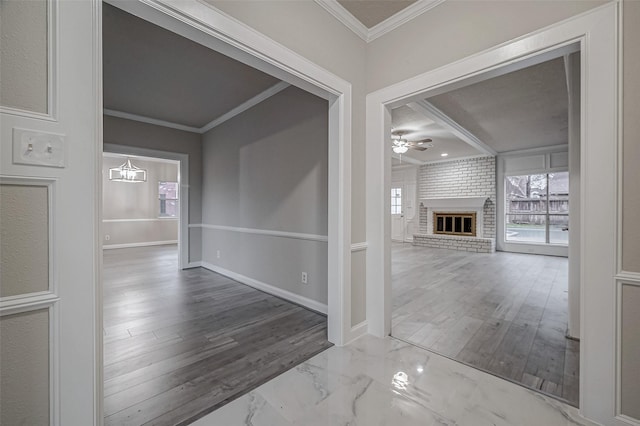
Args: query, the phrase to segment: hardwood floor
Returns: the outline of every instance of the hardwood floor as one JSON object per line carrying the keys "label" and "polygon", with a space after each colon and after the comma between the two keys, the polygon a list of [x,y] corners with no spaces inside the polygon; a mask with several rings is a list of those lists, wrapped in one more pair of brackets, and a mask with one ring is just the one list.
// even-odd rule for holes
{"label": "hardwood floor", "polygon": [[331,346],[327,340],[326,317],[201,268],[178,271],[176,246],[104,250],[104,392],[105,425],[186,425],[236,398]]}
{"label": "hardwood floor", "polygon": [[392,332],[393,336],[505,378],[565,400],[577,407],[579,384],[579,342],[565,338],[567,324],[567,283],[568,263],[566,258],[499,252],[492,254],[472,253],[450,250],[415,247],[410,244],[394,243],[392,251],[393,305]]}

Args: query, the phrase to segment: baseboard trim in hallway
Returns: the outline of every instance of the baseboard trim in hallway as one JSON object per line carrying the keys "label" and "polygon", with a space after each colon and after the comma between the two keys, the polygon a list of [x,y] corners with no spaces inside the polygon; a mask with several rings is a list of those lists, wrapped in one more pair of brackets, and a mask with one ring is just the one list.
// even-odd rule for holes
{"label": "baseboard trim in hallway", "polygon": [[297,304],[327,316],[328,309],[327,305],[308,298],[257,280],[204,261],[199,261],[198,265],[206,269],[232,279],[238,282],[249,286],[277,297],[282,298],[290,302]]}

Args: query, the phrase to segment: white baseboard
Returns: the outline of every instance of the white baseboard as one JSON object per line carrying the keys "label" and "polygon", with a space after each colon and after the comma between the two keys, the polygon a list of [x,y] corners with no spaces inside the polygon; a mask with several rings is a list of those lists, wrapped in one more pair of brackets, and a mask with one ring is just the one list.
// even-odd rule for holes
{"label": "white baseboard", "polygon": [[202,261],[192,261],[194,262],[190,262],[182,269],[187,269],[191,268],[202,267]]}
{"label": "white baseboard", "polygon": [[116,249],[123,248],[144,247],[149,246],[166,245],[177,244],[179,240],[171,240],[167,241],[159,241],[147,242],[133,243],[119,244],[103,245],[103,249]]}
{"label": "white baseboard", "polygon": [[327,305],[297,294],[291,292],[257,280],[237,273],[207,262],[202,261],[200,262],[193,262],[189,263],[189,267],[196,265],[228,277],[243,284],[247,285],[270,294],[303,306],[317,312],[327,315],[328,309]]}
{"label": "white baseboard", "polygon": [[351,328],[349,338],[345,340],[347,340],[346,344],[348,344],[367,334],[368,334],[368,324],[367,320],[365,320],[360,323],[356,325]]}

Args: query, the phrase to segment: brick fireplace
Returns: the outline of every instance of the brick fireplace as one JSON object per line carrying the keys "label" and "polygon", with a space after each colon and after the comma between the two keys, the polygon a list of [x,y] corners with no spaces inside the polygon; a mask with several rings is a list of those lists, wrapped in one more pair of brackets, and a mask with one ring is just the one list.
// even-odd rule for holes
{"label": "brick fireplace", "polygon": [[[420,211],[419,233],[414,234],[413,245],[477,252],[495,252],[495,157],[483,157],[464,160],[457,160],[421,166],[418,173],[418,187]],[[438,218],[440,218],[442,231],[438,231]]]}

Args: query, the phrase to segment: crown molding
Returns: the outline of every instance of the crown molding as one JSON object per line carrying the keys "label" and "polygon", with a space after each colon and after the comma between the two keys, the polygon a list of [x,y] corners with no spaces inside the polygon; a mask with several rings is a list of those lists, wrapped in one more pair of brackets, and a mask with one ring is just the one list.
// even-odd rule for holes
{"label": "crown molding", "polygon": [[104,109],[103,114],[109,116],[131,120],[194,133],[203,134],[269,98],[280,92],[290,86],[288,82],[281,81],[239,105],[221,116],[216,118],[202,127],[192,127],[173,122],[168,121],[111,109]]}
{"label": "crown molding", "polygon": [[200,129],[195,127],[188,126],[164,120],[156,119],[149,117],[117,110],[109,109],[104,108],[103,111],[103,115],[109,116],[131,120],[159,126],[171,128],[184,131],[196,133],[200,133]]}
{"label": "crown molding", "polygon": [[281,81],[248,100],[207,124],[199,129],[201,133],[205,133],[217,126],[249,109],[290,86],[290,84],[283,81]]}
{"label": "crown molding", "polygon": [[323,8],[363,40],[368,43],[406,23],[433,8],[444,2],[446,0],[418,0],[414,3],[374,26],[369,29],[363,24],[336,0],[315,0],[316,3]]}
{"label": "crown molding", "polygon": [[369,29],[363,24],[341,5],[339,4],[337,0],[315,0],[316,3],[328,12],[367,43],[369,40]]}
{"label": "crown molding", "polygon": [[418,0],[406,8],[400,11],[378,24],[368,30],[368,42],[372,41],[381,36],[412,20],[417,17],[444,2],[446,0]]}

